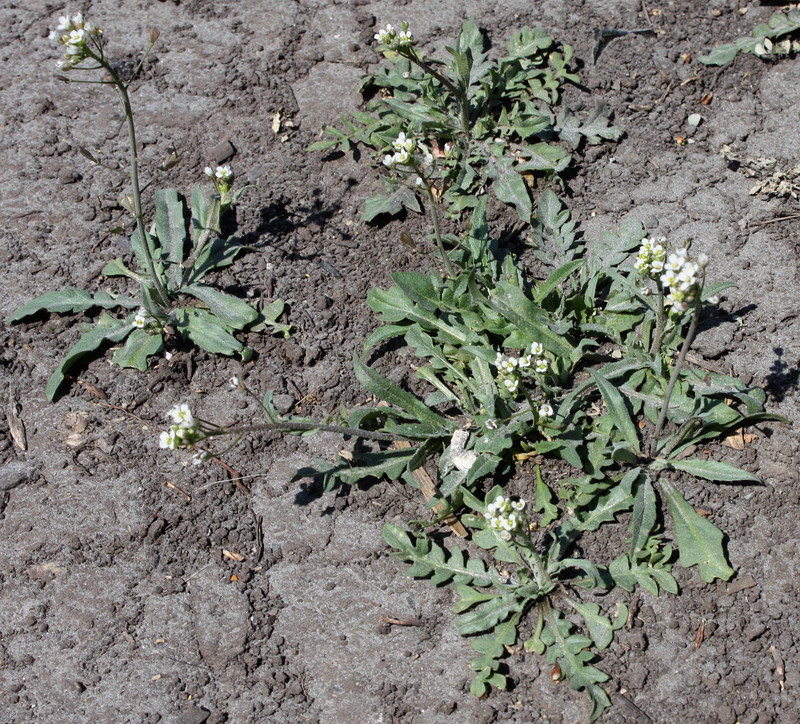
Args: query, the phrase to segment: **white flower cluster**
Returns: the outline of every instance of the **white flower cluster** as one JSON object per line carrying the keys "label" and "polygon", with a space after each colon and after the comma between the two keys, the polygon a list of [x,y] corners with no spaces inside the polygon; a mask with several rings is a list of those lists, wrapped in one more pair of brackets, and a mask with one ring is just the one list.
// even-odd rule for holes
{"label": "white flower cluster", "polygon": [[[704,279],[704,270],[708,263],[708,257],[704,254],[699,255],[695,261],[689,259],[687,247],[668,254],[666,238],[655,240],[647,238],[643,240],[633,267],[640,273],[658,280],[667,293],[665,301],[671,311],[678,313],[686,310],[698,301]],[[714,305],[718,302],[717,297],[711,297],[708,301]]]}
{"label": "white flower cluster", "polygon": [[541,374],[548,370],[549,362],[544,356],[544,351],[542,343],[534,342],[531,346],[530,353],[518,357],[508,356],[498,352],[496,357],[495,364],[499,372],[499,378],[502,384],[509,393],[514,394],[518,391],[521,377],[529,375],[533,372]]}
{"label": "white flower cluster", "polygon": [[71,17],[67,16],[60,17],[57,28],[50,36],[64,46],[66,57],[57,64],[60,69],[65,70],[72,68],[89,56],[91,51],[87,44],[91,38],[99,38],[103,31],[90,22],[84,20],[83,14],[79,13]]}
{"label": "white flower cluster", "polygon": [[160,433],[159,444],[160,448],[175,450],[184,447],[189,447],[199,440],[201,436],[196,422],[190,409],[187,404],[180,404],[170,410],[166,415],[173,423],[168,430]]}
{"label": "white flower cluster", "polygon": [[639,273],[656,278],[663,272],[666,257],[666,238],[661,238],[657,240],[645,238],[642,242],[634,267]]}
{"label": "white flower cluster", "polygon": [[218,166],[214,169],[205,166],[204,173],[216,182],[224,182],[231,183],[233,179],[233,173],[231,168],[228,164],[224,166]]}
{"label": "white flower cluster", "polygon": [[397,138],[394,140],[392,146],[395,153],[386,155],[383,160],[383,164],[388,168],[394,168],[399,165],[412,166],[418,166],[424,168],[430,167],[433,163],[433,156],[425,146],[412,137],[407,136],[405,132],[400,132]]}
{"label": "white flower cluster", "polygon": [[[660,279],[663,286],[669,289],[665,301],[672,311],[681,313],[697,302],[702,289],[704,270],[708,263],[708,256],[700,255],[696,262],[688,259],[688,249],[684,248],[669,254]],[[712,298],[710,303],[715,303],[719,300]]]}
{"label": "white flower cluster", "polygon": [[524,521],[523,511],[526,505],[524,500],[513,501],[501,495],[495,498],[486,508],[486,516],[490,529],[495,530],[503,540],[509,541],[513,534],[522,528]]}
{"label": "white flower cluster", "polygon": [[380,44],[395,50],[400,48],[413,46],[414,41],[413,36],[408,30],[408,23],[404,22],[400,30],[396,30],[391,24],[388,24],[374,35],[374,39]]}
{"label": "white flower cluster", "polygon": [[135,328],[144,329],[157,324],[157,320],[149,314],[147,310],[143,307],[140,307],[137,312],[132,323]]}

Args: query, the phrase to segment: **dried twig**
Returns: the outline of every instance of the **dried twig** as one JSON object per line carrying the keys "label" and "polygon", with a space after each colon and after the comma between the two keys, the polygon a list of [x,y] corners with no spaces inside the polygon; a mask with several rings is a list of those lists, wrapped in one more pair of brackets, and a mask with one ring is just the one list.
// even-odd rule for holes
{"label": "dried twig", "polygon": [[[435,483],[423,468],[418,468],[411,473],[419,485],[426,501],[429,501],[437,495],[437,491]],[[458,537],[463,538],[469,536],[467,531],[455,515],[449,514],[444,519],[444,521]],[[432,507],[433,511],[438,514],[443,514],[446,509],[446,504],[443,500]],[[411,447],[411,443],[407,441],[395,441],[392,446],[396,449],[406,449]]]}

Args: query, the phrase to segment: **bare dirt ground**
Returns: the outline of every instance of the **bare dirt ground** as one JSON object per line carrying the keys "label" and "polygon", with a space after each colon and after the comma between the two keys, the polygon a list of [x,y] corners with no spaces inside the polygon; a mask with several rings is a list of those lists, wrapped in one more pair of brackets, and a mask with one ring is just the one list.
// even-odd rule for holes
{"label": "bare dirt ground", "polygon": [[[370,227],[359,220],[361,206],[377,185],[369,164],[344,157],[328,161],[304,151],[325,123],[356,107],[358,78],[378,60],[370,44],[376,25],[410,19],[416,38],[429,47],[452,37],[465,18],[474,18],[498,45],[519,25],[543,25],[575,47],[587,91],[573,90],[572,103],[607,101],[627,135],[617,144],[592,148],[568,182],[567,201],[590,239],[631,215],[674,242],[690,238],[711,257],[710,274],[737,282],[697,344],[705,360],[766,387],[773,410],[798,420],[800,341],[799,220],[771,221],[798,212],[798,203],[748,195],[753,181],[726,166],[718,151],[726,142],[794,166],[800,146],[800,58],[767,63],[748,55],[720,71],[695,62],[710,46],[748,30],[772,10],[744,0],[648,0],[649,18],[638,0],[376,2],[92,0],[79,4],[102,28],[119,59],[133,58],[154,25],[163,36],[135,99],[145,161],[154,167],[174,145],[182,160],[158,185],[202,182],[202,167],[229,156],[240,179],[256,185],[237,210],[236,231],[257,248],[222,276],[223,287],[256,298],[284,297],[294,332],[290,339],[251,335],[258,356],[249,365],[181,350],[145,374],[92,362],[57,405],[44,402],[44,384],[59,356],[78,337],[77,319],[63,317],[2,329],[2,386],[20,399],[29,450],[17,450],[3,424],[0,475],[0,721],[415,721],[585,721],[588,709],[583,697],[551,679],[549,667],[532,655],[513,663],[515,689],[476,701],[466,692],[471,651],[452,626],[450,593],[407,578],[380,541],[380,523],[421,513],[418,499],[394,486],[379,484],[325,495],[292,477],[314,457],[328,457],[344,444],[332,434],[285,440],[255,436],[225,457],[228,464],[250,478],[246,494],[217,466],[190,467],[156,447],[165,409],[187,399],[207,417],[230,421],[256,415],[255,406],[231,393],[226,380],[237,373],[256,389],[274,389],[282,409],[317,416],[366,399],[353,380],[350,357],[376,322],[364,302],[369,287],[387,282],[390,271],[429,264],[397,241],[401,229],[421,229],[415,217]],[[762,475],[764,487],[719,487],[686,482],[686,496],[727,532],[735,580],[714,587],[679,569],[680,597],[628,596],[637,616],[603,658],[615,704],[604,721],[785,722],[800,720],[798,650],[798,440],[791,428],[761,427],[743,451],[726,450],[726,460]],[[108,230],[128,221],[117,202],[123,183],[77,154],[78,145],[100,150],[109,163],[124,159],[117,108],[109,94],[60,84],[52,76],[57,54],[47,36],[65,5],[54,2],[0,0],[1,49],[0,280],[3,317],[33,295],[69,284],[97,288],[105,261],[128,252],[126,240]],[[615,39],[592,66],[595,29],[650,27],[659,35]],[[420,626],[389,626],[381,618],[414,619]],[[685,122],[692,112],[704,116],[697,130]],[[241,563],[223,557],[223,548],[245,557]],[[106,405],[126,406],[141,422]],[[277,134],[271,128],[275,112],[284,119]]]}

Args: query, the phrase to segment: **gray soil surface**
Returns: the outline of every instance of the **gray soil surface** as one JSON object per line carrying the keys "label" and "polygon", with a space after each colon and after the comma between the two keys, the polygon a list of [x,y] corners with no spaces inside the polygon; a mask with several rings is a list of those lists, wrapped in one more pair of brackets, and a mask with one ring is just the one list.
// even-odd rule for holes
{"label": "gray soil surface", "polygon": [[[423,229],[416,217],[368,227],[359,220],[361,205],[378,187],[368,163],[304,152],[322,126],[358,105],[358,78],[378,60],[370,44],[376,25],[409,19],[421,43],[438,47],[473,17],[498,45],[521,24],[546,26],[587,61],[579,73],[588,90],[570,92],[573,105],[607,102],[627,135],[617,144],[591,147],[568,182],[567,201],[590,240],[632,215],[675,243],[688,239],[711,257],[710,275],[737,282],[697,340],[698,356],[766,388],[771,409],[798,421],[800,344],[799,222],[797,202],[749,195],[753,180],[724,164],[720,147],[735,142],[746,155],[776,157],[784,168],[796,164],[800,138],[800,58],[767,63],[747,55],[720,71],[694,60],[714,44],[747,31],[772,10],[744,0],[542,0],[359,2],[179,0],[86,0],[80,7],[103,27],[115,58],[133,60],[154,25],[163,35],[135,97],[146,169],[157,165],[174,145],[182,161],[156,183],[184,188],[202,180],[202,168],[229,156],[240,179],[255,184],[237,211],[236,231],[257,248],[218,278],[222,287],[255,299],[285,298],[294,332],[290,340],[251,334],[257,358],[247,365],[179,348],[146,373],[113,368],[102,358],[88,365],[58,404],[46,404],[43,386],[60,356],[79,334],[78,317],[57,317],[2,329],[2,388],[20,401],[28,451],[16,448],[4,421],[0,452],[0,721],[264,721],[382,722],[586,721],[588,704],[534,655],[511,657],[515,689],[476,701],[467,691],[472,651],[452,625],[452,592],[408,579],[380,540],[380,524],[423,514],[415,493],[382,483],[326,494],[292,476],[314,458],[329,458],[346,443],[330,434],[285,440],[255,435],[224,457],[250,490],[235,486],[217,464],[194,467],[156,447],[166,409],[187,400],[206,418],[229,422],[254,418],[257,407],[226,383],[236,373],[255,389],[273,389],[283,409],[318,416],[366,399],[353,378],[350,359],[377,321],[363,302],[370,287],[388,282],[390,271],[430,264],[397,241],[401,229]],[[798,440],[790,428],[762,424],[742,451],[716,446],[713,454],[763,476],[764,487],[717,486],[681,479],[687,498],[730,535],[727,545],[736,576],[729,584],[704,585],[693,571],[677,570],[681,596],[626,595],[637,615],[602,658],[614,704],[603,721],[787,722],[800,720],[798,650]],[[96,150],[111,164],[125,159],[118,112],[111,95],[91,86],[65,86],[52,77],[58,53],[46,36],[65,7],[57,2],[0,0],[3,73],[0,78],[1,312],[3,317],[33,295],[70,284],[96,290],[105,261],[127,253],[127,241],[109,230],[129,221],[117,201],[124,187],[115,173],[92,166],[76,151],[79,145]],[[647,28],[651,22],[659,34],[613,40],[592,66],[595,28]],[[389,375],[402,383],[409,371],[395,365]],[[390,626],[385,618],[412,620],[420,625]],[[496,231],[510,218],[496,208]],[[696,129],[686,123],[693,112],[704,118]],[[280,111],[283,125],[273,132],[272,116]]]}

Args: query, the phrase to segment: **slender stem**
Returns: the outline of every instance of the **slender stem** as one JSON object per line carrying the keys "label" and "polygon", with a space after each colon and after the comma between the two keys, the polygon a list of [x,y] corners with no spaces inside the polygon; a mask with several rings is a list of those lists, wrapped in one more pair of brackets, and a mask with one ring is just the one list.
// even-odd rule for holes
{"label": "slender stem", "polygon": [[140,186],[138,170],[138,153],[136,135],[133,114],[127,89],[113,70],[109,68],[121,99],[126,118],[128,131],[130,152],[130,174],[134,207],[134,212],[138,231],[144,252],[149,273],[152,279],[158,295],[165,308],[169,308],[169,295],[156,271],[150,248],[143,217]]}
{"label": "slender stem", "polygon": [[523,384],[522,386],[525,398],[529,405],[531,412],[533,425],[536,426],[538,422],[538,411],[532,398],[527,386]]}
{"label": "slender stem", "polygon": [[110,83],[116,87],[121,101],[128,128],[130,159],[130,175],[134,205],[134,213],[137,228],[146,260],[147,270],[152,280],[159,298],[165,309],[169,307],[170,302],[168,293],[156,271],[150,248],[143,217],[141,198],[141,190],[138,171],[138,151],[133,113],[126,86],[118,74],[106,59],[103,50],[102,42],[92,37],[92,41],[98,52],[89,51],[89,56],[109,73]]}
{"label": "slender stem", "polygon": [[371,431],[335,425],[328,425],[315,422],[302,422],[281,421],[272,423],[264,423],[234,428],[222,429],[208,433],[208,437],[216,437],[225,435],[274,430],[295,432],[312,431],[332,432],[344,435],[348,435],[377,441],[392,442],[406,439],[404,437],[376,431]]}
{"label": "slender stem", "polygon": [[454,275],[454,271],[448,255],[445,249],[441,233],[440,221],[438,205],[434,196],[430,185],[425,181],[424,185],[427,193],[433,219],[435,237],[445,268],[447,276],[452,278]]}
{"label": "slender stem", "polygon": [[651,454],[654,447],[657,443],[663,430],[665,424],[671,396],[687,354],[695,336],[700,316],[702,305],[699,299],[695,304],[694,310],[690,326],[669,381],[662,404],[659,416],[651,445]]}
{"label": "slender stem", "polygon": [[469,143],[470,131],[470,121],[469,102],[466,90],[461,90],[451,81],[411,51],[403,54],[402,55],[432,76],[448,89],[455,97],[459,104],[461,129],[467,139],[467,143]]}
{"label": "slender stem", "polygon": [[656,314],[656,328],[649,352],[652,357],[660,352],[666,321],[666,314],[664,302],[664,291],[660,284],[657,283],[658,289],[658,294]]}

